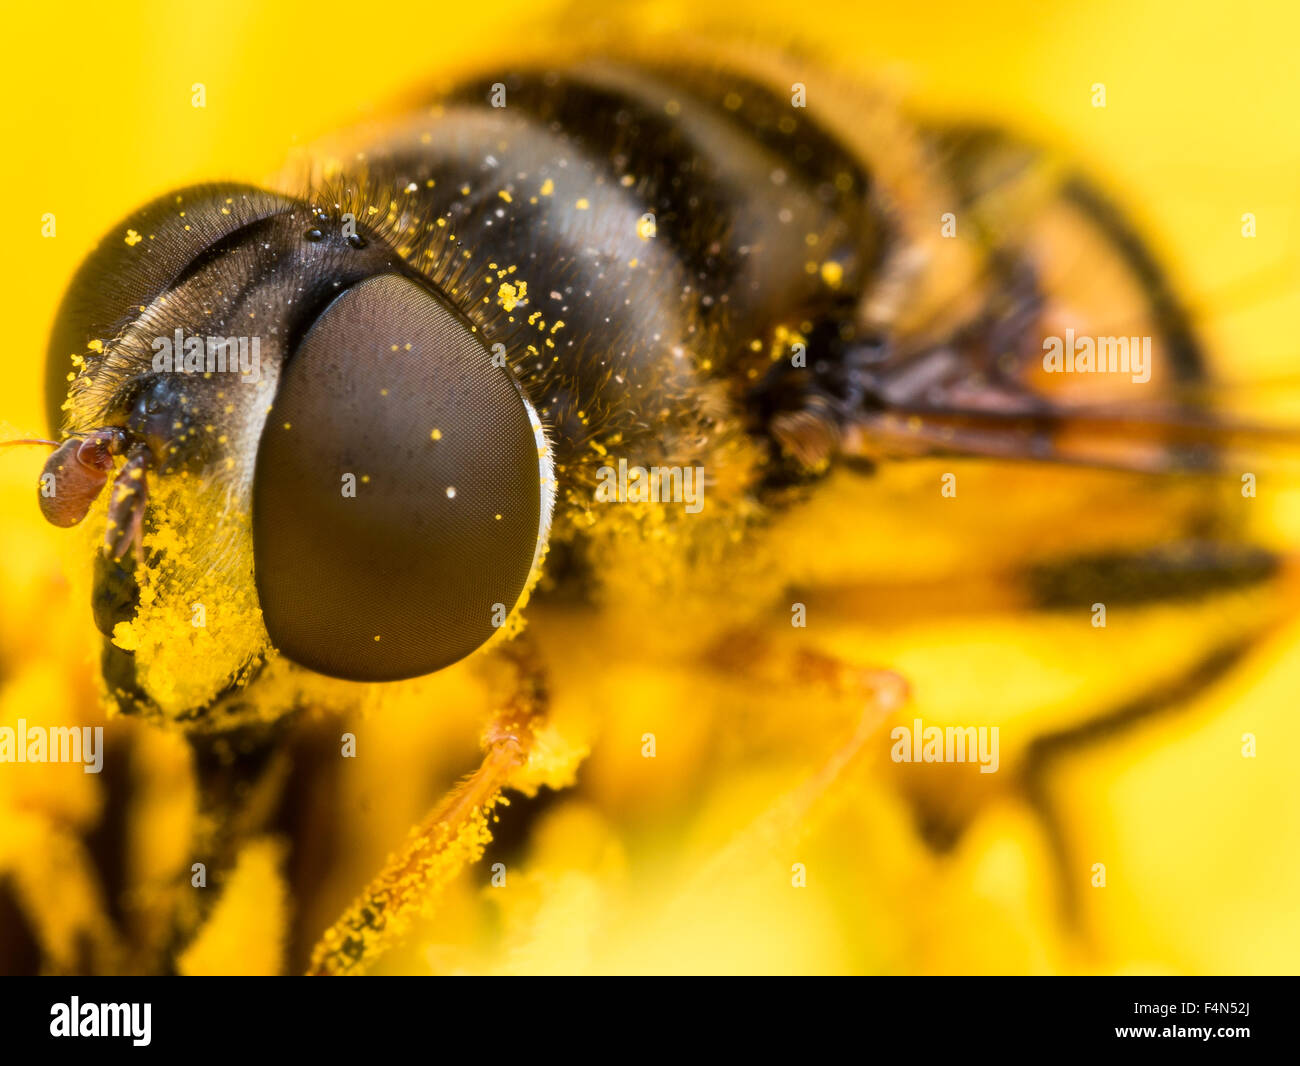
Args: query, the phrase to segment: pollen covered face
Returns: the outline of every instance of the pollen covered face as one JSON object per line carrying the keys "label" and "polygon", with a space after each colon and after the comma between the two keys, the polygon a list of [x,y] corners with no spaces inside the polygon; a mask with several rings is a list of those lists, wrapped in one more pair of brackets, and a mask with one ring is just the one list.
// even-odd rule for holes
{"label": "pollen covered face", "polygon": [[[464,657],[511,626],[511,619],[544,557],[555,493],[549,445],[535,410],[505,364],[434,290],[400,271],[377,237],[363,238],[322,210],[232,189],[166,196],[136,221],[146,239],[110,245],[112,265],[146,295],[108,344],[95,337],[77,360],[60,417],[72,450],[54,460],[50,499],[58,503],[78,490],[85,505],[112,468],[96,466],[102,453],[128,456],[100,500],[94,523],[107,531],[95,564],[95,618],[104,636],[103,669],[110,692],[125,708],[207,727],[250,713],[276,713],[294,702],[290,684],[262,708],[243,691],[255,677],[282,678],[301,669],[347,681],[388,681],[425,675]],[[206,215],[219,219],[201,238],[173,223]],[[66,301],[73,308],[90,282],[81,276]]]}

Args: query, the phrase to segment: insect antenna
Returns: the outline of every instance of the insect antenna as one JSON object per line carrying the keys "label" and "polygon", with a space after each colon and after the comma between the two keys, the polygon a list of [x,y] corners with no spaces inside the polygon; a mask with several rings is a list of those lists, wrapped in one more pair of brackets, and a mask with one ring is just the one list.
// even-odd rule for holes
{"label": "insect antenna", "polygon": [[3,441],[0,441],[0,447],[8,446],[27,445],[42,445],[57,448],[60,442],[39,438],[23,438]]}

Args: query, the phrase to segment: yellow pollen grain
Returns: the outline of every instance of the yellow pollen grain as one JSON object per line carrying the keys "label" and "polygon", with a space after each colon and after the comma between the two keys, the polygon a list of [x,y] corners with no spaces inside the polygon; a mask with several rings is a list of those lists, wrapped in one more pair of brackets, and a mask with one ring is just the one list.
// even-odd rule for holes
{"label": "yellow pollen grain", "polygon": [[574,207],[578,210],[588,210],[590,206],[589,200],[585,197],[577,200]]}
{"label": "yellow pollen grain", "polygon": [[554,181],[548,177],[543,183],[539,191],[539,194],[544,197],[548,197],[552,195],[554,191]]}
{"label": "yellow pollen grain", "polygon": [[436,428],[431,431],[430,437],[432,441],[437,441],[442,439],[442,434],[440,429]]}
{"label": "yellow pollen grain", "polygon": [[508,312],[513,310],[516,306],[527,298],[527,283],[521,280],[516,283],[503,282],[498,290],[498,299],[503,309]]}

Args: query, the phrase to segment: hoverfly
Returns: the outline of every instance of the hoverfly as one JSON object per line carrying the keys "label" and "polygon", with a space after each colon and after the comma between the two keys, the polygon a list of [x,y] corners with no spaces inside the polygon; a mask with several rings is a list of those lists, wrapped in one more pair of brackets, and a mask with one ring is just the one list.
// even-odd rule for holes
{"label": "hoverfly", "polygon": [[[537,738],[546,730],[548,676],[531,638],[551,603],[632,614],[649,599],[675,605],[666,645],[755,677],[851,689],[879,722],[902,695],[893,674],[855,670],[827,652],[775,644],[762,625],[825,589],[842,606],[885,560],[858,559],[839,573],[788,547],[797,516],[837,514],[859,530],[880,519],[872,487],[882,472],[940,456],[1121,471],[1141,489],[1089,488],[1014,532],[985,520],[979,547],[986,568],[1040,607],[1190,595],[1189,588],[1251,586],[1275,574],[1277,558],[1241,538],[1221,477],[1234,448],[1261,435],[1187,401],[1207,384],[1201,344],[1163,271],[1122,215],[1078,173],[997,130],[917,124],[863,91],[827,78],[811,82],[796,63],[684,50],[678,54],[585,54],[493,71],[447,88],[403,117],[317,155],[309,179],[283,191],[214,183],[162,195],[116,225],[71,281],[48,350],[48,414],[59,439],[41,477],[41,510],[54,524],[95,527],[93,609],[108,700],[189,738],[211,823],[202,853],[228,866],[250,824],[240,805],[267,779],[290,713],[424,677],[469,657],[509,665],[512,679],[485,731],[483,764],[437,807],[315,949],[312,972],[358,972],[397,938],[440,879],[482,853],[486,813],[508,787],[528,792],[556,774]],[[1028,788],[1036,765],[1085,726],[1038,732],[1019,748]],[[938,846],[955,831],[950,808],[917,796],[921,830]],[[1082,526],[1102,501],[1133,516],[1092,534]],[[185,911],[168,950],[180,950],[203,916]],[[958,480],[947,471],[930,495],[940,507]],[[1043,535],[1075,519],[1071,543]]]}

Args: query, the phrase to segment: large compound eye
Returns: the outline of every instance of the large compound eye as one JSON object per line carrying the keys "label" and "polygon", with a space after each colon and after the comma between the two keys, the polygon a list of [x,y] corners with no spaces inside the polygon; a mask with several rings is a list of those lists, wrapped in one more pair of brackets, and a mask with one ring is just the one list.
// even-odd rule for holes
{"label": "large compound eye", "polygon": [[485,642],[521,596],[550,523],[549,458],[537,417],[505,367],[497,366],[478,336],[436,297],[405,277],[389,274],[371,278],[347,290],[326,308],[282,370],[276,398],[260,442],[253,495],[253,528],[256,580],[266,626],[273,643],[286,657],[321,673],[350,680],[395,680],[430,673],[466,656]]}

